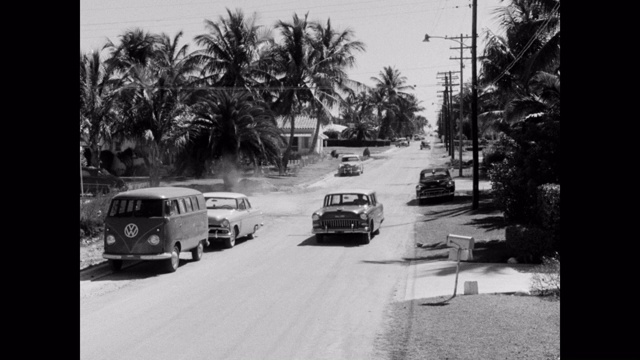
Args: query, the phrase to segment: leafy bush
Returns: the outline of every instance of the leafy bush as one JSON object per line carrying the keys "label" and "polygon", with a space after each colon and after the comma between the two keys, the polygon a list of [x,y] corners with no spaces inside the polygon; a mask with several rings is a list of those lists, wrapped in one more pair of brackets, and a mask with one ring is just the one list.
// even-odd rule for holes
{"label": "leafy bush", "polygon": [[559,297],[560,295],[560,259],[557,253],[549,257],[545,256],[542,260],[542,264],[533,268],[533,274],[531,278],[531,292],[536,294],[545,295],[552,294]]}
{"label": "leafy bush", "polygon": [[506,226],[505,233],[506,246],[514,255],[519,261],[527,263],[539,263],[543,257],[553,254],[553,242],[552,235],[547,231],[539,227],[531,227],[518,224]]}
{"label": "leafy bush", "polygon": [[559,132],[559,122],[520,122],[508,129],[508,135],[503,134],[496,145],[497,151],[503,153],[505,157],[502,161],[494,163],[489,167],[488,171],[498,206],[503,210],[506,218],[511,222],[535,224],[540,225],[537,208],[537,189],[539,185],[550,183],[560,183]]}
{"label": "leafy bush", "polygon": [[81,237],[92,237],[100,234],[103,228],[104,220],[108,211],[108,207],[113,197],[118,192],[112,192],[107,194],[94,197],[89,199],[85,198],[80,200],[80,231]]}
{"label": "leafy bush", "polygon": [[506,154],[503,150],[492,146],[487,148],[483,151],[483,155],[482,166],[488,169],[491,168],[491,165],[501,162],[506,158]]}
{"label": "leafy bush", "polygon": [[340,133],[339,131],[335,130],[328,130],[323,133],[323,134],[327,136],[330,139],[339,139]]}
{"label": "leafy bush", "polygon": [[560,184],[545,184],[538,187],[538,195],[537,197],[540,223],[543,228],[551,232],[554,238],[554,247],[559,250],[560,230]]}

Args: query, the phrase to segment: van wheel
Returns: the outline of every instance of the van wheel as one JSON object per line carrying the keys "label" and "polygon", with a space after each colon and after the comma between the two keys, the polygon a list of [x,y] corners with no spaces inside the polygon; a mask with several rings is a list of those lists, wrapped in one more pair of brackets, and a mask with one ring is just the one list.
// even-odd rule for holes
{"label": "van wheel", "polygon": [[204,241],[200,241],[197,246],[193,249],[191,250],[192,258],[193,261],[198,261],[202,259],[204,248]]}
{"label": "van wheel", "polygon": [[111,259],[108,261],[110,267],[113,272],[117,272],[121,270],[123,262],[122,260],[115,260]]}
{"label": "van wheel", "polygon": [[166,260],[164,266],[165,264],[165,271],[169,273],[175,272],[177,269],[179,265],[179,255],[180,251],[179,246],[175,244],[171,252],[171,258]]}
{"label": "van wheel", "polygon": [[224,247],[226,248],[230,248],[234,247],[236,241],[237,233],[237,228],[233,227],[235,228],[230,232],[230,237],[224,239]]}

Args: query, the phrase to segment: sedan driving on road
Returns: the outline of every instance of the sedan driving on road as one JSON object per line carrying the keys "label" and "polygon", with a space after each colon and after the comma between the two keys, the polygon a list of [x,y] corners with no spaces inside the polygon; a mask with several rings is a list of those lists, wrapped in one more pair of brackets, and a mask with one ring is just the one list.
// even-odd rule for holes
{"label": "sedan driving on road", "polygon": [[384,220],[383,204],[378,201],[376,195],[375,191],[367,189],[362,190],[358,189],[356,190],[347,190],[332,192],[325,196],[322,208],[314,212],[312,216],[312,232],[315,236],[318,243],[322,243],[326,235],[335,234],[356,234],[360,236],[362,244],[368,244],[373,236],[379,233],[381,225]]}
{"label": "sedan driving on road", "polygon": [[204,194],[207,211],[209,230],[208,238],[210,242],[218,240],[223,242],[225,248],[232,248],[235,244],[237,238],[246,236],[251,239],[263,224],[263,213],[259,210],[252,207],[246,195],[240,193],[226,192],[209,192]]}
{"label": "sedan driving on road", "polygon": [[419,183],[416,187],[416,197],[421,204],[425,199],[435,198],[442,198],[453,199],[455,190],[455,183],[452,179],[448,169],[444,168],[429,168],[421,171],[420,176]]}
{"label": "sedan driving on road", "polygon": [[364,169],[363,163],[359,155],[353,154],[345,154],[341,156],[341,162],[338,168],[338,176],[350,175],[355,174],[359,175],[363,173]]}

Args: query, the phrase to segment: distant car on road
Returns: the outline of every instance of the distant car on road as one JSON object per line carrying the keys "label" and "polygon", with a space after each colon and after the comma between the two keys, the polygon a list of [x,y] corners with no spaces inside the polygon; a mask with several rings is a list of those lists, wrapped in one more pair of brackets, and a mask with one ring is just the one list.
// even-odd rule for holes
{"label": "distant car on road", "polygon": [[123,179],[111,174],[104,169],[100,169],[95,167],[82,167],[81,172],[81,176],[80,193],[96,195],[109,193],[113,190],[120,191],[126,191],[128,188]]}
{"label": "distant car on road", "polygon": [[312,215],[312,232],[315,236],[318,243],[323,243],[326,235],[340,234],[359,235],[361,244],[368,244],[373,236],[379,233],[381,225],[384,220],[384,213],[383,204],[378,201],[375,191],[368,189],[356,189],[352,190],[345,190],[335,191],[328,194],[324,197],[323,207],[315,211]]}
{"label": "distant car on road", "polygon": [[403,138],[398,138],[396,141],[396,147],[398,147],[409,146],[409,142],[406,138],[402,137]]}
{"label": "distant car on road", "polygon": [[421,204],[425,199],[436,198],[446,198],[450,200],[454,198],[455,188],[455,184],[447,168],[427,168],[420,172],[419,184],[416,187],[416,197]]}
{"label": "distant car on road", "polygon": [[351,175],[355,174],[359,175],[364,172],[364,165],[362,161],[360,156],[356,154],[343,154],[341,157],[341,162],[338,168],[338,176]]}
{"label": "distant car on road", "polygon": [[430,146],[428,141],[426,140],[422,140],[420,146],[421,151],[423,149],[430,149]]}
{"label": "distant car on road", "polygon": [[259,210],[252,207],[247,196],[241,193],[227,192],[208,192],[203,194],[207,210],[209,233],[208,237],[209,241],[222,241],[225,248],[232,248],[235,244],[237,238],[244,237],[253,238],[258,229],[263,225],[263,213]]}

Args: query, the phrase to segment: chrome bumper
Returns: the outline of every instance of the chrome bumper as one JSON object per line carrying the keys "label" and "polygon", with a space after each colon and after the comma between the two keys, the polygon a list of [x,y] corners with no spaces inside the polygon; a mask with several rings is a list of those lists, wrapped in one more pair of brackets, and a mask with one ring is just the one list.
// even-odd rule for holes
{"label": "chrome bumper", "polygon": [[330,229],[316,228],[312,228],[312,233],[315,234],[342,234],[361,233],[365,234],[370,232],[370,230],[368,226],[363,228],[358,228],[350,229],[352,228],[338,229]]}
{"label": "chrome bumper", "polygon": [[120,260],[162,260],[171,258],[171,253],[161,253],[163,254],[145,255],[128,255],[106,254],[102,254],[103,258],[107,259]]}

